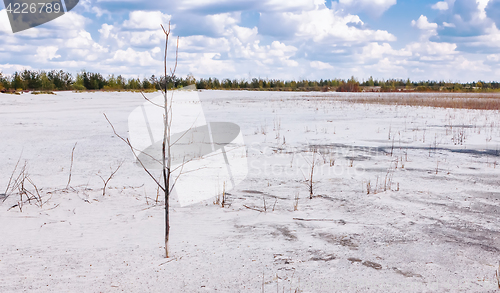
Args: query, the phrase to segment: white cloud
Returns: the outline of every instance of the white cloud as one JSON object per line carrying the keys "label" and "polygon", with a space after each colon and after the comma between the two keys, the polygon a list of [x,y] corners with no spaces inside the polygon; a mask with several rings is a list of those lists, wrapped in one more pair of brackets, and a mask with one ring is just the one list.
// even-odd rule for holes
{"label": "white cloud", "polygon": [[159,47],[154,47],[151,51],[152,56],[156,56],[158,53],[162,52],[161,48]]}
{"label": "white cloud", "polygon": [[[488,0],[445,0],[431,5],[437,18],[429,20],[424,14],[410,23],[420,31],[398,42],[391,28],[384,30],[377,28],[378,23],[391,21],[384,19],[374,22],[355,13],[359,10],[377,17],[390,8],[397,10],[396,0],[345,0],[333,1],[331,8],[327,8],[323,0],[201,0],[173,0],[168,4],[178,3],[177,8],[140,11],[131,11],[123,21],[113,13],[100,18],[110,6],[100,6],[105,3],[116,5],[119,0],[81,0],[79,6],[86,11],[86,16],[73,12],[45,25],[12,35],[5,9],[0,12],[0,34],[3,42],[0,48],[0,69],[10,72],[24,68],[78,70],[84,69],[105,75],[113,73],[128,76],[161,74],[164,36],[158,24],[166,24],[173,17],[170,48],[174,49],[176,36],[181,34],[178,75],[183,77],[190,71],[197,77],[239,78],[260,77],[297,79],[302,78],[320,79],[333,77],[324,75],[326,71],[334,69],[335,77],[345,78],[353,75],[361,79],[369,76],[390,78],[435,79],[486,79],[493,74],[492,68],[500,59],[500,32],[488,18],[482,19]],[[143,2],[145,9],[166,4],[159,2]],[[470,35],[456,37],[454,31],[464,30]],[[480,34],[465,30],[481,27]],[[478,8],[468,17],[474,3]],[[458,8],[455,2],[469,3]],[[254,13],[249,22],[247,12]],[[174,50],[170,50],[170,58],[174,58]],[[97,35],[93,29],[96,25],[98,29]],[[468,53],[460,52],[467,47]]]}
{"label": "white cloud", "polygon": [[495,62],[499,62],[500,60],[500,54],[491,54],[487,56],[487,60],[490,61]]}
{"label": "white cloud", "polygon": [[232,29],[233,32],[235,37],[239,40],[244,43],[253,41],[257,39],[258,37],[258,28],[256,27],[252,28],[252,29],[244,27],[237,26],[233,26]]}
{"label": "white cloud", "polygon": [[290,0],[286,1],[278,0],[185,0],[181,1],[177,1],[178,10],[185,11],[193,10],[198,11],[201,9],[217,6],[234,7],[233,9],[244,7],[252,7],[260,11],[265,12],[292,11],[307,10],[315,9],[319,7],[323,7],[325,2],[324,0]]}
{"label": "white cloud", "polygon": [[352,12],[364,11],[375,16],[379,16],[382,14],[392,6],[397,4],[397,0],[338,0],[341,7],[346,9]]}
{"label": "white cloud", "polygon": [[161,66],[161,61],[152,58],[151,53],[147,51],[140,52],[135,50],[131,48],[126,49],[128,50],[117,50],[114,54],[112,58],[109,62],[113,63],[117,63],[122,65],[147,66]]}
{"label": "white cloud", "polygon": [[12,64],[6,63],[8,64],[0,64],[0,72],[4,70],[8,70],[9,72],[20,71],[24,70],[25,69],[29,69],[27,70],[33,69],[31,66],[27,65]]}
{"label": "white cloud", "polygon": [[104,23],[103,25],[102,23],[101,29],[98,30],[101,35],[102,38],[106,39],[110,38],[111,34],[111,32],[114,28],[114,26],[106,23]]}
{"label": "white cloud", "polygon": [[384,58],[380,60],[375,64],[366,66],[367,69],[375,70],[375,71],[386,74],[389,73],[392,75],[397,75],[401,76],[406,74],[407,70],[406,71],[405,67],[400,64],[401,62],[396,60],[387,58]]}
{"label": "white cloud", "polygon": [[483,60],[470,60],[466,58],[463,56],[457,56],[454,61],[450,64],[450,72],[453,70],[457,70],[473,72],[487,72],[492,71],[490,67],[485,65]]}
{"label": "white cloud", "polygon": [[0,32],[8,33],[12,33],[12,31],[8,17],[6,9],[2,9],[4,10],[0,10]]}
{"label": "white cloud", "polygon": [[438,10],[442,10],[442,11],[450,9],[449,8],[449,7],[448,3],[444,1],[440,1],[430,7],[433,9]]}
{"label": "white cloud", "polygon": [[417,29],[426,30],[434,30],[438,28],[438,25],[435,23],[430,23],[425,15],[421,15],[417,21],[413,20],[411,21],[412,26],[419,28]]}
{"label": "white cloud", "polygon": [[325,7],[325,0],[312,0],[308,1],[300,0],[291,0],[287,1],[277,0],[266,0],[261,2],[262,7],[271,11],[287,11],[312,10]]}
{"label": "white cloud", "polygon": [[205,36],[198,35],[196,36],[192,36],[184,37],[180,39],[180,44],[182,51],[187,52],[226,52],[230,50],[230,44],[228,39],[223,37],[218,38],[214,38]]}
{"label": "white cloud", "polygon": [[490,0],[446,0],[449,9],[442,11],[437,17],[437,22],[444,24],[438,30],[439,35],[442,37],[442,40],[447,41],[456,37],[465,39],[481,35],[493,24],[493,21],[487,17],[486,11],[489,6]]}
{"label": "white cloud", "polygon": [[78,30],[84,28],[87,23],[91,23],[92,21],[85,17],[72,11],[66,13],[62,16],[55,19],[43,25],[43,28],[49,29],[56,32],[60,33],[66,31],[71,31]]}
{"label": "white cloud", "polygon": [[107,11],[109,10],[102,9],[96,6],[93,6],[91,9],[92,12],[95,13],[97,17],[101,17],[102,15],[106,14],[110,16],[111,16],[111,12]]}
{"label": "white cloud", "polygon": [[129,29],[144,29],[159,30],[161,24],[166,25],[169,21],[172,15],[164,14],[160,11],[134,11],[129,14],[129,19],[123,23],[123,27]]}
{"label": "white cloud", "polygon": [[332,69],[334,68],[331,64],[320,61],[312,61],[311,63],[310,61],[310,66],[313,68],[321,70],[328,69]]}
{"label": "white cloud", "polygon": [[443,57],[448,57],[455,54],[460,53],[456,50],[458,45],[451,43],[440,43],[427,41],[425,42],[418,42],[412,43],[406,46],[406,51],[412,52],[413,55],[421,57],[423,56],[436,55]]}
{"label": "white cloud", "polygon": [[197,74],[197,76],[220,76],[222,75],[227,77],[229,73],[235,72],[237,71],[234,62],[227,60],[217,60],[217,53],[180,53],[179,56],[180,60],[178,68],[182,68],[186,72],[192,72]]}
{"label": "white cloud", "polygon": [[46,46],[42,47],[42,46],[37,48],[37,54],[34,56],[44,61],[48,60],[52,60],[52,59],[61,57],[61,55],[56,55],[57,51],[58,51],[58,47],[54,46]]}
{"label": "white cloud", "polygon": [[364,59],[370,59],[368,58],[376,59],[380,59],[386,56],[398,56],[407,57],[412,56],[412,52],[404,48],[400,50],[394,50],[389,43],[383,43],[381,46],[379,43],[373,42],[363,47],[361,55],[357,58]]}
{"label": "white cloud", "polygon": [[476,0],[476,1],[478,5],[479,15],[477,16],[481,19],[485,19],[487,17],[485,9],[490,1],[491,0]]}
{"label": "white cloud", "polygon": [[290,38],[296,39],[298,37],[302,40],[309,39],[315,42],[349,42],[362,43],[372,41],[396,41],[396,37],[387,31],[379,30],[362,29],[357,27],[365,25],[358,16],[349,14],[342,15],[334,10],[325,8],[308,11],[303,11],[300,13],[279,13],[264,15],[264,19],[258,30],[264,30],[264,32],[271,35],[280,33],[286,31],[291,34]]}
{"label": "white cloud", "polygon": [[484,35],[468,38],[465,44],[466,45],[470,47],[481,48],[479,49],[488,48],[493,48],[499,51],[500,47],[500,30],[495,26],[497,25],[492,25],[492,26],[486,29]]}

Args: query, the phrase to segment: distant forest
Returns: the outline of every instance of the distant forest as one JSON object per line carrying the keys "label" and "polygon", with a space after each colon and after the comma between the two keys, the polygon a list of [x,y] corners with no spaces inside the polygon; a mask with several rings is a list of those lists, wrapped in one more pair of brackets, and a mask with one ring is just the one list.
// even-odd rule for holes
{"label": "distant forest", "polygon": [[[191,85],[196,85],[196,89],[241,90],[299,91],[332,91],[345,92],[378,91],[386,92],[399,91],[416,91],[420,92],[431,91],[462,92],[493,92],[500,91],[500,83],[479,81],[466,83],[458,83],[442,81],[414,81],[398,79],[376,80],[372,78],[361,82],[352,76],[349,80],[339,79],[322,79],[318,81],[304,80],[297,81],[293,80],[286,80],[254,78],[250,80],[242,79],[224,79],[220,80],[216,78],[197,79],[191,74],[185,78],[179,77],[167,77],[168,89],[177,89]],[[79,72],[75,77],[70,73],[61,70],[43,71],[25,70],[8,76],[0,73],[0,91],[11,93],[22,91],[52,91],[73,90],[78,91],[95,90],[106,91],[137,90],[151,91],[165,89],[165,77],[161,76],[157,77],[153,75],[149,78],[132,78],[126,79],[120,75],[116,76],[112,75],[105,77],[99,73],[94,73],[83,71]]]}

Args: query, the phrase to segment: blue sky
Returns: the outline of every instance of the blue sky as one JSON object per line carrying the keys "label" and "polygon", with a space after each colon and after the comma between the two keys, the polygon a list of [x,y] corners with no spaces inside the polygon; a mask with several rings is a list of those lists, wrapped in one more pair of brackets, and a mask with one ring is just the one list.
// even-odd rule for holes
{"label": "blue sky", "polygon": [[0,71],[7,75],[24,68],[40,70],[61,69],[74,73],[83,69],[104,74],[121,74],[127,77],[141,77],[161,74],[164,39],[160,24],[172,23],[172,36],[180,38],[178,76],[185,76],[191,72],[195,77],[242,78],[319,79],[347,78],[354,76],[361,80],[369,78],[396,78],[418,80],[428,79],[449,81],[500,80],[500,0],[446,0],[442,1],[412,0],[288,0],[179,0],[157,1],[80,0],[79,4],[70,12],[49,23],[13,35],[4,7],[0,5]]}

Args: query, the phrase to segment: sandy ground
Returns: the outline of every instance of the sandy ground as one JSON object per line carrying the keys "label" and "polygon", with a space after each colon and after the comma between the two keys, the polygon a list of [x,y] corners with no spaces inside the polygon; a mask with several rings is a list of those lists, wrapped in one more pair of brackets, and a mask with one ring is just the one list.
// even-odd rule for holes
{"label": "sandy ground", "polygon": [[[137,93],[80,93],[62,92],[55,95],[0,95],[0,126],[1,144],[0,193],[4,192],[18,158],[40,191],[43,206],[35,201],[18,206],[20,195],[13,192],[8,198],[0,197],[0,292],[398,292],[497,292],[495,273],[500,259],[500,189],[500,112],[355,104],[299,93],[199,91],[207,121],[227,121],[240,125],[247,147],[249,170],[246,180],[229,192],[226,206],[214,205],[214,199],[182,208],[172,197],[170,249],[173,257],[164,259],[164,212],[162,200],[156,203],[156,186],[134,160],[128,147],[115,136],[104,118],[104,112],[122,135],[127,136],[127,119],[130,112],[145,101]],[[313,199],[309,198],[306,182],[314,158]],[[106,179],[121,163],[122,167],[109,182],[105,196],[99,175]],[[71,183],[67,189],[72,149],[76,142]],[[298,195],[298,210],[294,211],[295,199]]]}

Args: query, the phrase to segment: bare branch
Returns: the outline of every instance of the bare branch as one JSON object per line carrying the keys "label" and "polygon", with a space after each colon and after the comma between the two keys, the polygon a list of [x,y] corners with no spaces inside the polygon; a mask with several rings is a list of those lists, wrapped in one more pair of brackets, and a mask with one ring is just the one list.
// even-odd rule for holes
{"label": "bare branch", "polygon": [[12,182],[12,179],[14,175],[22,156],[23,150],[20,155],[13,171],[10,176],[9,181],[7,185],[6,190],[4,194],[5,197],[4,198],[2,202],[6,202],[5,201],[8,197],[9,196],[8,191]]}
{"label": "bare branch", "polygon": [[144,99],[154,105],[161,108],[165,108],[165,107],[156,103],[155,103],[146,97],[142,91],[140,92]]}
{"label": "bare branch", "polygon": [[123,161],[121,161],[117,168],[116,168],[114,172],[112,172],[110,176],[105,180],[101,175],[97,174],[100,177],[104,184],[103,191],[103,196],[105,196],[105,193],[107,185],[109,182],[118,171],[121,167],[123,163]]}
{"label": "bare branch", "polygon": [[78,142],[76,142],[72,149],[71,158],[71,162],[70,167],[69,176],[66,188],[67,190],[70,184],[72,175],[72,171],[74,155],[74,151],[76,147],[77,143]]}
{"label": "bare branch", "polygon": [[175,179],[173,184],[172,185],[171,190],[170,188],[170,193],[172,192],[174,188],[179,177],[181,176],[183,168],[185,164],[184,163],[180,165],[182,166],[180,171],[178,175]]}
{"label": "bare branch", "polygon": [[165,189],[156,179],[149,171],[138,157],[133,148],[129,140],[124,138],[117,133],[113,125],[109,120],[106,115],[107,114],[103,114],[110,125],[115,135],[127,144],[131,150],[133,154],[136,159],[140,164],[145,171],[154,181],[164,192],[165,190]]}
{"label": "bare branch", "polygon": [[176,52],[176,58],[175,63],[174,70],[170,69],[171,73],[171,77],[173,78],[175,74],[178,62],[178,56],[179,40],[179,35],[177,39]]}
{"label": "bare branch", "polygon": [[243,205],[245,208],[257,211],[262,213],[263,212],[265,211],[259,209],[247,206],[248,205]]}
{"label": "bare branch", "polygon": [[313,219],[297,218],[293,218],[293,220],[304,221],[324,221],[331,222],[335,222],[338,220],[330,219]]}
{"label": "bare branch", "polygon": [[191,127],[186,130],[176,141],[170,144],[170,146],[172,146],[178,143],[176,142],[180,142],[178,141],[180,140],[191,130],[192,130],[193,127],[196,122],[197,118],[196,118],[194,122],[192,123]]}
{"label": "bare branch", "polygon": [[[38,197],[37,200],[40,204],[40,207],[42,207],[43,203],[41,196],[37,187],[31,179],[31,178],[27,176],[26,178],[31,185],[35,188],[35,191]],[[29,192],[31,194],[36,198],[36,197],[33,193]]]}

